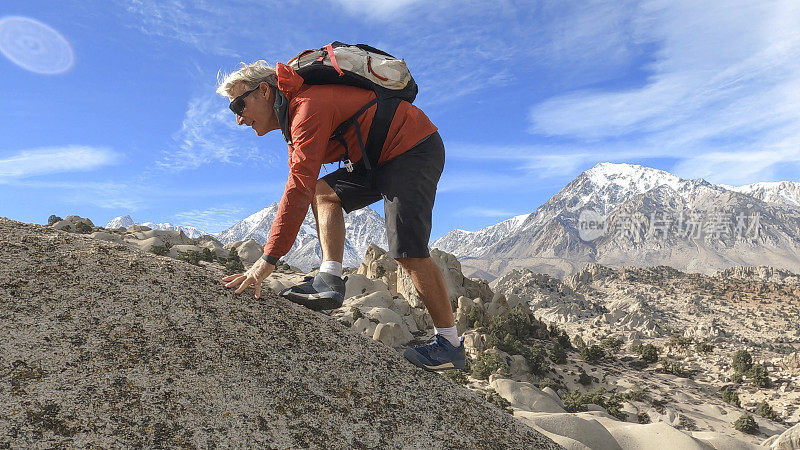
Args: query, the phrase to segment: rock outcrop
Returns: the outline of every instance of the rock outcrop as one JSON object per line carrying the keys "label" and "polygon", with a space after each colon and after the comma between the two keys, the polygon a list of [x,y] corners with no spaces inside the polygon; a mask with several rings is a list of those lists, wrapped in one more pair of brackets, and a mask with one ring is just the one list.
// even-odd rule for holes
{"label": "rock outcrop", "polygon": [[424,372],[407,363],[397,352],[330,319],[265,292],[259,302],[247,294],[238,296],[221,286],[212,265],[204,268],[137,250],[123,244],[102,241],[45,227],[0,219],[0,347],[0,448],[57,447],[125,447],[398,448],[560,448],[544,436],[439,375]]}

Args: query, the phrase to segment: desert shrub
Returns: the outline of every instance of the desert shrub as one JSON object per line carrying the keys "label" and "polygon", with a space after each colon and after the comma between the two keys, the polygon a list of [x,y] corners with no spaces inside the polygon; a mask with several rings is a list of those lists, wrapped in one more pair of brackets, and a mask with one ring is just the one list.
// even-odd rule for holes
{"label": "desert shrub", "polygon": [[722,400],[725,402],[738,407],[741,407],[740,400],[738,394],[735,390],[729,387],[725,387],[722,391]]}
{"label": "desert shrub", "polygon": [[642,360],[647,363],[655,363],[658,359],[659,351],[657,347],[652,344],[648,343],[641,346],[638,352]]}
{"label": "desert shrub", "polygon": [[462,370],[456,369],[452,369],[450,370],[446,370],[442,372],[444,376],[452,381],[457,384],[464,385],[468,384],[469,380],[463,372]]}
{"label": "desert shrub", "polygon": [[700,353],[705,353],[703,354],[711,353],[714,349],[714,345],[705,341],[701,342],[698,342],[695,346],[696,351]]}
{"label": "desert shrub", "polygon": [[671,346],[683,348],[687,348],[692,344],[692,339],[688,337],[678,336],[672,336],[669,341]]}
{"label": "desert shrub", "polygon": [[766,400],[765,400],[760,403],[755,412],[760,416],[774,421],[778,419],[777,415],[773,409]]}
{"label": "desert shrub", "polygon": [[489,334],[493,335],[500,341],[505,340],[506,335],[510,335],[515,340],[524,342],[527,339],[536,335],[537,327],[529,314],[521,308],[514,308],[506,315],[493,318],[489,324]]}
{"label": "desert shrub", "polygon": [[200,261],[214,262],[215,256],[211,250],[207,248],[203,248],[203,249],[199,251],[193,250],[188,250],[184,252],[179,252],[178,259],[189,263],[195,265],[199,265]]}
{"label": "desert shrub", "polygon": [[584,346],[580,351],[581,357],[585,362],[592,363],[597,362],[605,357],[605,353],[601,347],[597,345],[592,345],[588,347]]}
{"label": "desert shrub", "polygon": [[681,414],[678,415],[679,421],[677,428],[689,431],[697,431],[698,429],[697,425],[695,420]]}
{"label": "desert shrub", "polygon": [[490,389],[486,391],[477,391],[478,396],[479,396],[488,402],[495,405],[507,413],[511,414],[514,412],[510,407],[510,402],[501,396],[493,390]]}
{"label": "desert shrub", "polygon": [[508,366],[504,359],[493,353],[481,352],[476,358],[473,368],[472,376],[477,379],[485,380],[489,378],[489,376],[495,373],[499,373],[508,374]]}
{"label": "desert shrub", "polygon": [[622,394],[622,396],[625,400],[632,401],[644,401],[647,396],[647,390],[639,385],[637,383],[632,389]]}
{"label": "desert shrub", "polygon": [[642,413],[637,414],[637,422],[640,424],[647,424],[651,423],[651,421],[650,416],[646,413],[642,412]]}
{"label": "desert shrub", "polygon": [[735,372],[730,376],[728,377],[730,381],[734,383],[741,384],[743,381],[743,375],[737,372]]}
{"label": "desert shrub", "polygon": [[150,246],[149,251],[154,254],[161,256],[165,256],[169,253],[169,249],[166,246],[162,245],[154,245]]}
{"label": "desert shrub", "polygon": [[623,344],[623,339],[616,337],[608,337],[603,339],[600,343],[600,345],[602,348],[614,353],[618,352],[621,348]]}
{"label": "desert shrub", "polygon": [[734,428],[739,431],[749,434],[756,434],[758,431],[758,426],[757,424],[751,415],[745,413],[738,419],[734,423]]}
{"label": "desert shrub", "polygon": [[353,322],[354,322],[360,318],[365,317],[359,308],[353,308],[352,311],[352,316]]}
{"label": "desert shrub", "polygon": [[592,377],[588,375],[585,371],[581,369],[579,373],[578,382],[580,384],[586,386],[590,385],[593,381]]}
{"label": "desert shrub", "polygon": [[567,350],[571,350],[572,348],[569,337],[566,331],[562,330],[560,335],[558,337],[556,342],[561,345],[563,349]]}
{"label": "desert shrub", "polygon": [[627,419],[627,413],[622,410],[622,397],[617,394],[612,394],[607,397],[601,397],[603,401],[601,404],[606,410],[609,414],[618,419],[624,421]]}
{"label": "desert shrub", "polygon": [[469,326],[473,328],[479,328],[486,325],[485,320],[485,316],[482,312],[479,307],[473,307],[467,314],[467,321]]}
{"label": "desert shrub", "polygon": [[538,345],[533,345],[533,346],[526,348],[522,354],[525,358],[529,371],[536,375],[541,375],[548,371],[550,368],[546,350]]}
{"label": "desert shrub", "polygon": [[554,343],[549,356],[552,361],[557,364],[564,364],[567,360],[567,356],[566,352],[562,346],[558,342]]}
{"label": "desert shrub", "polygon": [[62,218],[58,216],[54,215],[50,215],[48,219],[48,221],[47,225],[49,226],[54,224],[62,220]]}
{"label": "desert shrub", "polygon": [[386,273],[386,268],[380,265],[377,265],[376,268],[375,272],[375,276],[376,278],[380,278],[384,276]]}
{"label": "desert shrub", "polygon": [[771,384],[769,376],[767,371],[765,367],[759,364],[756,364],[751,366],[747,373],[747,376],[756,387],[765,388],[769,387]]}
{"label": "desert shrub", "polygon": [[732,366],[735,371],[742,374],[746,373],[752,366],[752,356],[748,351],[744,350],[740,350],[735,353],[732,363]]}
{"label": "desert shrub", "polygon": [[669,374],[684,378],[691,378],[691,373],[685,369],[681,363],[677,361],[669,360],[662,360],[662,368],[664,373]]}
{"label": "desert shrub", "polygon": [[77,222],[75,225],[75,230],[77,233],[84,234],[88,234],[93,232],[92,227],[82,222]]}
{"label": "desert shrub", "polygon": [[563,403],[566,411],[571,412],[587,411],[586,404],[583,400],[583,394],[578,390],[573,390],[566,393],[563,398]]}
{"label": "desert shrub", "polygon": [[227,274],[232,274],[244,272],[244,267],[242,262],[237,252],[233,249],[231,249],[227,258],[225,258],[224,264]]}
{"label": "desert shrub", "polygon": [[580,335],[575,335],[572,340],[572,345],[579,351],[587,346]]}

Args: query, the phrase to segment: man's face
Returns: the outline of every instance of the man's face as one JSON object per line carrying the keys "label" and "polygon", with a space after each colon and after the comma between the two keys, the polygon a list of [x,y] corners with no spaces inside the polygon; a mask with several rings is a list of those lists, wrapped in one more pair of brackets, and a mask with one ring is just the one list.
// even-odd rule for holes
{"label": "man's face", "polygon": [[[272,129],[270,126],[274,120],[274,113],[272,107],[274,101],[272,91],[266,83],[262,83],[260,87],[244,97],[245,105],[241,115],[236,115],[237,124],[250,126],[255,131],[257,135],[262,136]],[[229,93],[229,102],[247,91],[244,84],[237,84]]]}

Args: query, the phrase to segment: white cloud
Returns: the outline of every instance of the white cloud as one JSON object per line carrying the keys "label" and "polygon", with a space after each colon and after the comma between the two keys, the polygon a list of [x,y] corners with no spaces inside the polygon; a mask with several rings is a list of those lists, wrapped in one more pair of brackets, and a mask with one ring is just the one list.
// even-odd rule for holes
{"label": "white cloud", "polygon": [[461,216],[488,217],[486,218],[506,218],[511,217],[516,215],[516,213],[511,211],[500,209],[489,208],[475,207],[468,207],[464,209],[459,211],[458,215]]}
{"label": "white cloud", "polygon": [[241,220],[244,209],[240,207],[214,207],[185,211],[174,214],[175,222],[179,224],[193,226],[209,232],[214,232],[223,230]]}
{"label": "white cloud", "polygon": [[116,163],[119,159],[117,154],[108,149],[74,145],[76,146],[52,147],[46,147],[20,151],[8,156],[0,156],[0,183],[15,179],[34,176],[68,172],[93,170],[108,165]]}
{"label": "white cloud", "polygon": [[[669,156],[683,160],[673,169],[681,176],[702,176],[714,182],[737,183],[768,179],[780,164],[796,164],[800,133],[800,36],[796,25],[800,22],[800,4],[791,0],[764,2],[733,1],[717,8],[698,2],[647,1],[636,12],[636,40],[657,47],[652,62],[645,67],[650,73],[643,86],[621,90],[584,90],[555,97],[534,106],[530,111],[531,131],[537,134],[559,136],[571,141],[570,150],[586,153],[593,148],[601,150],[609,146],[636,150],[632,157]],[[569,153],[565,145],[561,153]]]}
{"label": "white cloud", "polygon": [[108,209],[134,211],[146,206],[152,201],[146,194],[142,188],[125,182],[89,182],[73,181],[63,182],[59,181],[27,180],[12,181],[13,185],[33,189],[44,189],[48,191],[48,195],[59,198],[67,204],[82,205],[92,205]]}
{"label": "white cloud", "polygon": [[391,19],[403,14],[414,5],[421,3],[421,0],[333,0],[333,3],[342,6],[352,15],[385,20]]}
{"label": "white cloud", "polygon": [[211,163],[241,164],[247,162],[264,161],[269,159],[268,153],[253,144],[246,144],[245,133],[253,131],[237,125],[234,116],[227,107],[227,100],[213,93],[213,89],[209,89],[209,94],[194,98],[189,102],[181,128],[174,136],[178,147],[165,150],[163,156],[156,164],[163,169],[178,170],[195,168]]}

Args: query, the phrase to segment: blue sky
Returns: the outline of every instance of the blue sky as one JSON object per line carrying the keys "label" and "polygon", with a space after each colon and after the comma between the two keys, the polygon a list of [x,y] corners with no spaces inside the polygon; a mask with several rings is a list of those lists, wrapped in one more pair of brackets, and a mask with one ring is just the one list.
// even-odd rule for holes
{"label": "blue sky", "polygon": [[446,145],[447,160],[434,209],[433,240],[455,228],[474,230],[518,214],[531,212],[581,172],[602,161],[635,163],[671,171],[682,177],[729,184],[800,179],[800,2],[794,1],[643,1],[565,2],[367,0],[210,2],[205,0],[57,2],[5,0],[0,13],[0,216],[42,224],[50,214],[86,216],[101,225],[115,216],[129,214],[137,221],[169,221],[217,232],[280,198],[288,169],[286,147],[277,131],[258,138],[249,128],[237,127],[224,99],[214,93],[217,71],[234,71],[239,61],[285,61],[301,50],[334,41],[372,44],[406,60],[421,88],[416,102],[439,128]]}

